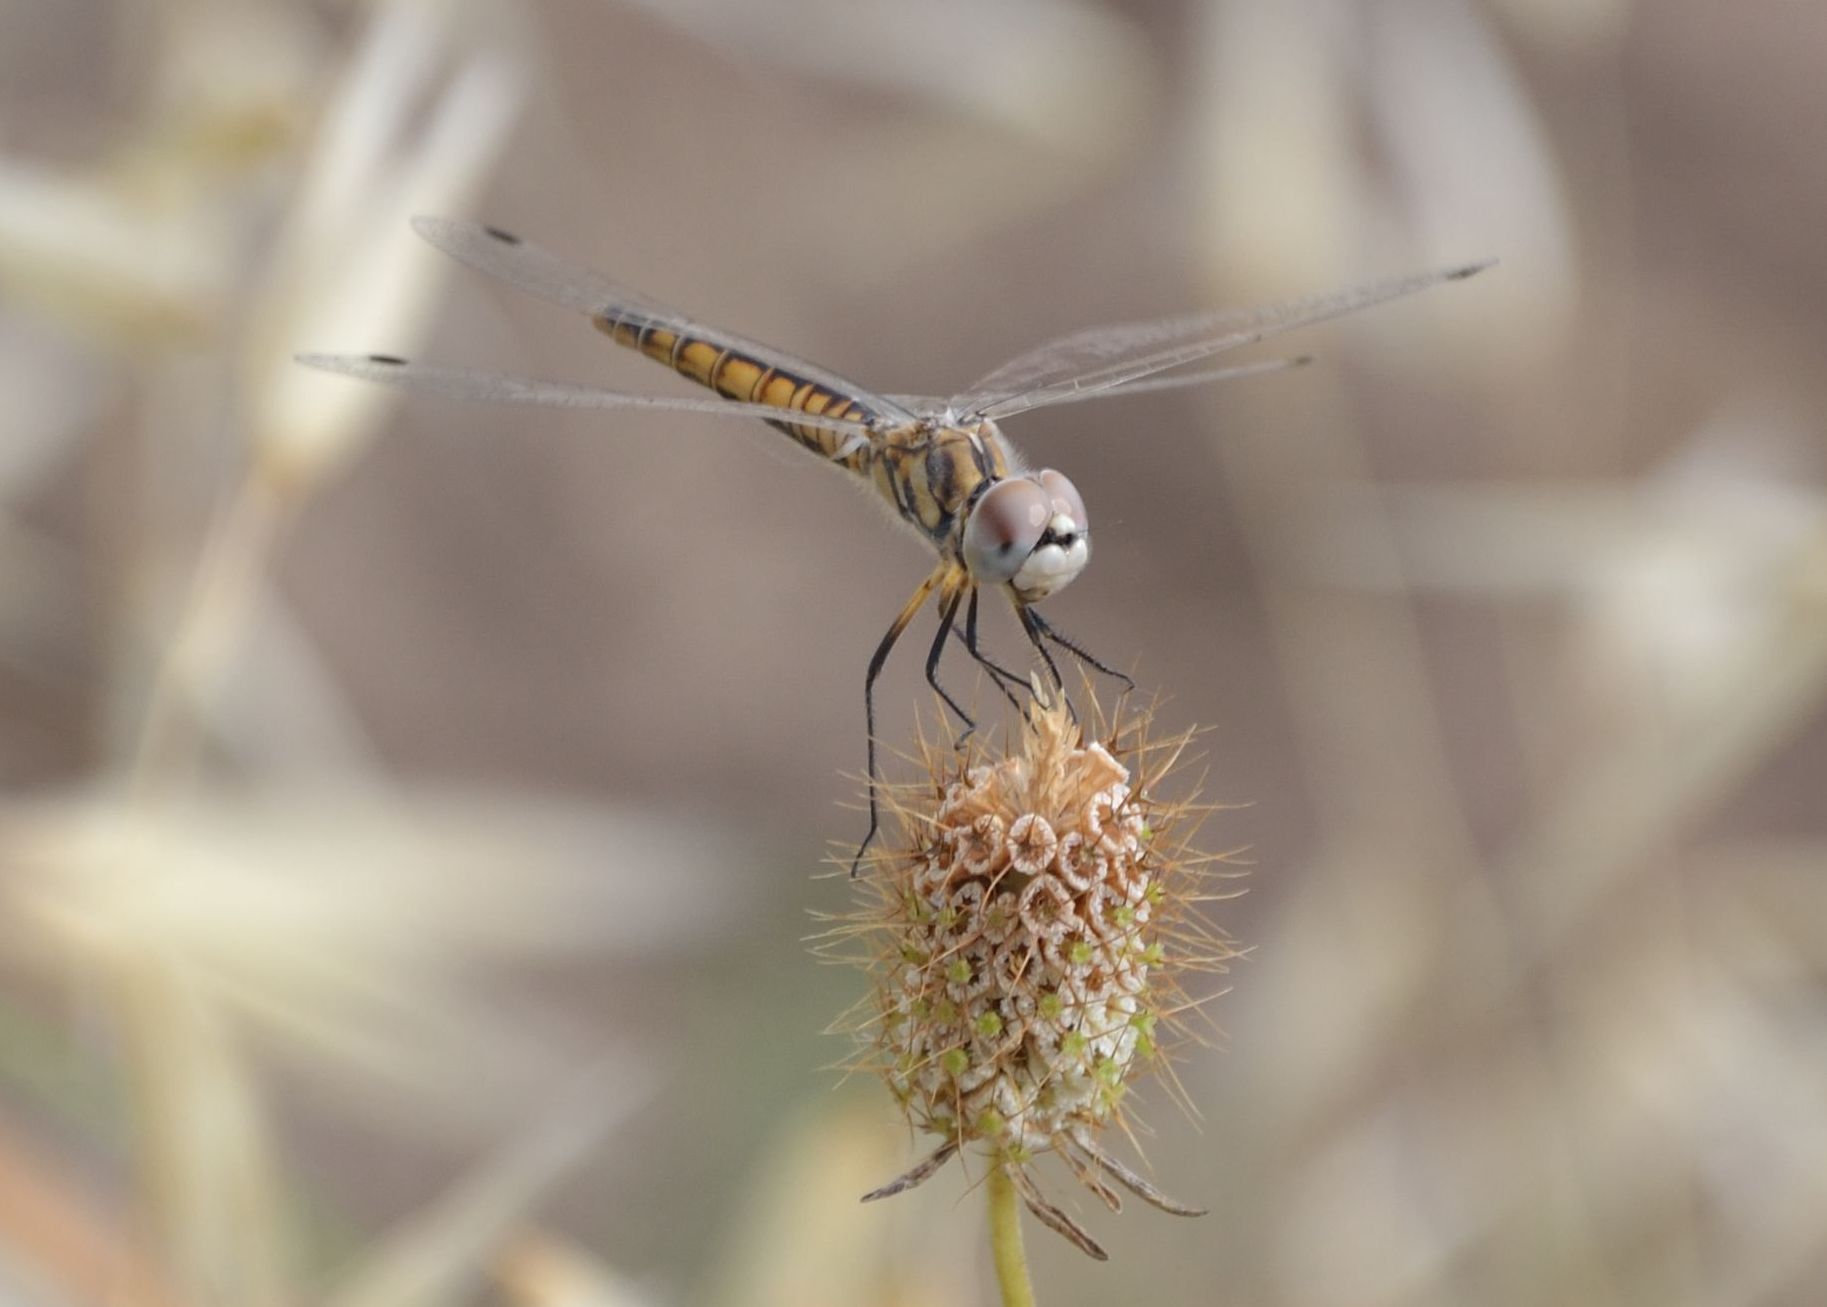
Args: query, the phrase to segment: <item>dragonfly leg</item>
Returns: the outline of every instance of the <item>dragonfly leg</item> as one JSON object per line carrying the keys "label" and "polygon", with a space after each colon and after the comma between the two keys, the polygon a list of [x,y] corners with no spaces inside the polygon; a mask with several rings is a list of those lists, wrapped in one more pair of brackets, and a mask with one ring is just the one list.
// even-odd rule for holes
{"label": "dragonfly leg", "polygon": [[1018,711],[1025,711],[1024,705],[1010,687],[1021,687],[1025,685],[1020,676],[990,658],[980,649],[978,633],[978,613],[979,591],[972,587],[966,609],[963,633],[956,632],[973,659],[991,675],[993,682]]}
{"label": "dragonfly leg", "polygon": [[946,640],[952,629],[963,597],[963,589],[954,589],[950,594],[942,595],[939,626],[927,658],[926,677],[929,684],[963,724],[963,733],[954,741],[954,748],[963,744],[976,729],[976,723],[958,704],[937,680],[937,672]]}
{"label": "dragonfly leg", "polygon": [[1073,721],[1077,721],[1076,712],[1065,689],[1063,679],[1055,660],[1043,641],[1041,620],[1027,604],[1017,603],[1016,610],[1024,630],[1034,648],[1039,654],[1068,709]]}
{"label": "dragonfly leg", "polygon": [[1037,613],[1030,612],[1033,621],[1042,636],[1058,645],[1098,672],[1121,682],[1125,693],[1135,690],[1135,682],[1130,676],[1105,664],[1061,633]]}
{"label": "dragonfly leg", "polygon": [[869,809],[868,829],[853,858],[850,873],[852,879],[858,875],[862,858],[879,832],[879,811],[874,700],[874,686],[888,655],[903,632],[940,582],[948,577],[950,567],[941,565],[916,590],[883,636],[868,665],[865,683],[865,700],[867,735],[867,778]]}

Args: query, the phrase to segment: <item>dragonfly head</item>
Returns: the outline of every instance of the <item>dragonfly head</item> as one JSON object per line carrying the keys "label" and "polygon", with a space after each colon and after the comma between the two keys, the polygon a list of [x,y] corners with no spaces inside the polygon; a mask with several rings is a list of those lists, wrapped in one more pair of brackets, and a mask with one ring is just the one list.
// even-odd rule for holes
{"label": "dragonfly head", "polygon": [[1038,601],[1069,584],[1084,569],[1090,554],[1088,523],[1083,501],[1071,481],[1057,471],[1045,470],[995,482],[977,500],[966,519],[963,535],[964,560],[973,578],[980,583],[1008,584],[1022,603]]}

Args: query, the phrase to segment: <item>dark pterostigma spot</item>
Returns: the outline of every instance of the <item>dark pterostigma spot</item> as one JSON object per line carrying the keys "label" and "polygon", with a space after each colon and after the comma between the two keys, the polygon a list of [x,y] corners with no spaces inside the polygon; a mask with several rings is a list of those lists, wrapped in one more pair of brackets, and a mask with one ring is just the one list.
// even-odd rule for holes
{"label": "dark pterostigma spot", "polygon": [[397,356],[381,354],[371,354],[366,356],[369,362],[377,364],[393,366],[406,366],[407,360]]}
{"label": "dark pterostigma spot", "polygon": [[522,243],[520,238],[504,230],[490,226],[484,226],[483,230],[492,238],[507,245],[518,245]]}

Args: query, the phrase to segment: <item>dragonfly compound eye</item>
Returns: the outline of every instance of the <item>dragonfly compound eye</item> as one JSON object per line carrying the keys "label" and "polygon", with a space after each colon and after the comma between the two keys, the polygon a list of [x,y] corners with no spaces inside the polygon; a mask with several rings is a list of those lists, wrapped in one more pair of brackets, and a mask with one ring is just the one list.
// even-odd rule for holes
{"label": "dragonfly compound eye", "polygon": [[1082,498],[1071,481],[1061,473],[1049,469],[1039,472],[1036,479],[1049,499],[1050,521],[1056,522],[1062,517],[1070,521],[1073,534],[1081,536],[1088,532],[1088,519]]}
{"label": "dragonfly compound eye", "polygon": [[1088,520],[1082,499],[1070,480],[1060,473],[1049,469],[1038,473],[1032,482],[1040,489],[1045,505],[1045,525],[1038,541],[1012,579],[1011,583],[1020,599],[1030,602],[1043,598],[1070,583],[1083,569],[1089,558]]}
{"label": "dragonfly compound eye", "polygon": [[965,561],[973,577],[981,583],[999,584],[1012,581],[1040,543],[1051,515],[1048,497],[1041,485],[1026,478],[1004,480],[990,487],[972,509],[964,527],[963,546]]}
{"label": "dragonfly compound eye", "polygon": [[1073,580],[1088,562],[1089,546],[1085,513],[1080,496],[1069,480],[1057,472],[1045,471],[1034,476],[1011,479],[995,485],[978,501],[966,523],[963,544],[966,564],[979,583],[1011,583],[1019,598],[1028,603],[1045,597]]}

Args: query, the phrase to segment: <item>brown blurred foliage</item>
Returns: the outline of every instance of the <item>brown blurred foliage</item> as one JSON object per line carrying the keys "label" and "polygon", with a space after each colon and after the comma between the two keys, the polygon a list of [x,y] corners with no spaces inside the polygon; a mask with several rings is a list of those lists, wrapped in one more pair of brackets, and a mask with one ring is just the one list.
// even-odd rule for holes
{"label": "brown blurred foliage", "polygon": [[[1107,1268],[1037,1243],[1042,1301],[1279,1304],[1810,1304],[1827,1269],[1826,807],[1827,501],[1823,499],[1827,8],[1669,0],[1074,0],[480,1],[15,0],[0,16],[0,873],[0,1298],[23,1303],[960,1303],[987,1293],[975,1199],[937,1183],[877,1210],[854,1197],[914,1156],[876,1085],[830,1090],[842,1049],[816,1033],[862,985],[805,957],[806,909],[842,909],[845,886],[811,879],[830,838],[856,834],[863,663],[925,561],[852,492],[757,424],[482,409],[388,396],[293,368],[294,350],[380,350],[677,394],[675,382],[569,319],[446,264],[405,229],[414,211],[480,215],[684,307],[890,391],[948,391],[1048,334],[1093,322],[1272,298],[1488,254],[1505,262],[1478,280],[1302,336],[1319,366],[1219,388],[1033,413],[1008,435],[1086,492],[1097,558],[1049,616],[1168,696],[1164,725],[1207,724],[1208,795],[1245,802],[1212,836],[1254,850],[1253,892],[1222,923],[1257,950],[1216,1010],[1227,1046],[1184,1070],[1202,1125],[1159,1103],[1146,1147],[1164,1186],[1214,1207],[1204,1224],[1118,1222]],[[884,737],[904,740],[927,703],[913,652],[883,679]]]}

